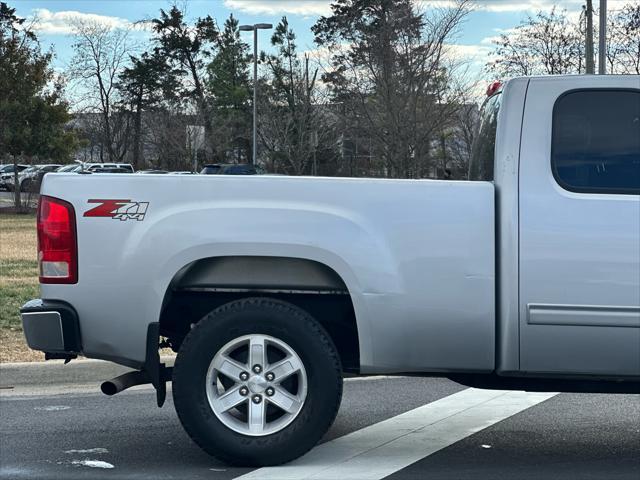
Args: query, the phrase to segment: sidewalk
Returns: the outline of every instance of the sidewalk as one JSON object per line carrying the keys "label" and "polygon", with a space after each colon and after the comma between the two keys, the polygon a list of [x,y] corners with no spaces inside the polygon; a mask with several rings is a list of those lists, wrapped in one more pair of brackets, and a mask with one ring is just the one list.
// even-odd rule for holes
{"label": "sidewalk", "polygon": [[[114,377],[134,369],[113,363],[99,360],[73,360],[65,366],[63,360],[53,360],[45,362],[13,363],[6,363],[0,364],[0,389],[8,389],[21,386],[45,386],[87,384],[94,383],[99,384]],[[173,365],[175,356],[162,356],[161,361],[168,365]]]}

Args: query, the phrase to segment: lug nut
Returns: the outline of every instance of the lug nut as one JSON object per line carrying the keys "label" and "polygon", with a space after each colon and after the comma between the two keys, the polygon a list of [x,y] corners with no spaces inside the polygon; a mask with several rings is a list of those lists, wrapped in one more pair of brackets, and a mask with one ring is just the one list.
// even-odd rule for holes
{"label": "lug nut", "polygon": [[275,375],[271,372],[270,372],[266,374],[266,379],[271,382],[272,381],[275,379]]}
{"label": "lug nut", "polygon": [[259,404],[262,400],[261,396],[260,395],[256,395],[252,397],[252,400],[254,404]]}
{"label": "lug nut", "polygon": [[249,392],[248,388],[246,387],[241,387],[239,391],[240,395],[243,396],[247,396]]}
{"label": "lug nut", "polygon": [[256,364],[256,365],[253,366],[253,372],[257,374],[261,373],[262,369],[261,366]]}
{"label": "lug nut", "polygon": [[273,396],[275,392],[274,388],[270,387],[266,389],[266,395],[269,396]]}
{"label": "lug nut", "polygon": [[249,374],[247,372],[243,372],[239,374],[241,375],[239,376],[242,381],[247,381],[249,378]]}

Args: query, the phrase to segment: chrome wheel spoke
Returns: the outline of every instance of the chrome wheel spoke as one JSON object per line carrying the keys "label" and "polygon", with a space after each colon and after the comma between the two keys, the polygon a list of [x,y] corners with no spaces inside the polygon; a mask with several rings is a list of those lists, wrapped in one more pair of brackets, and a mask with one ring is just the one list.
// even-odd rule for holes
{"label": "chrome wheel spoke", "polygon": [[214,406],[221,412],[226,412],[231,409],[239,405],[247,400],[246,397],[241,395],[239,391],[241,386],[235,386],[214,400]]}
{"label": "chrome wheel spoke", "polygon": [[238,383],[241,373],[247,371],[247,366],[240,363],[234,360],[227,355],[224,354],[219,356],[219,358],[214,359],[214,363],[213,365],[214,369],[221,373],[232,380]]}
{"label": "chrome wheel spoke", "polygon": [[288,414],[292,414],[298,411],[301,407],[301,403],[296,396],[291,394],[281,387],[275,387],[275,391],[274,395],[268,398],[269,402],[273,404]]}
{"label": "chrome wheel spoke", "polygon": [[264,369],[266,362],[266,344],[264,336],[255,335],[251,336],[249,344],[249,365],[252,367],[257,365]]}
{"label": "chrome wheel spoke", "polygon": [[290,356],[274,364],[269,366],[268,372],[273,373],[275,377],[275,382],[279,383],[290,376],[302,370],[302,366],[301,362],[297,358]]}
{"label": "chrome wheel spoke", "polygon": [[263,432],[265,428],[266,416],[266,406],[264,401],[257,403],[249,400],[248,417],[249,431],[254,434],[258,434]]}

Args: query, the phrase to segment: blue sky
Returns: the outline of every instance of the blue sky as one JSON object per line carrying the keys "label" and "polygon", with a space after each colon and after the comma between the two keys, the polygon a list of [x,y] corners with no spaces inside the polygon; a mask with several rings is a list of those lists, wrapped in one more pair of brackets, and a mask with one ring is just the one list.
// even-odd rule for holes
{"label": "blue sky", "polygon": [[[19,15],[25,17],[37,16],[40,20],[39,35],[44,47],[53,45],[56,55],[54,66],[61,71],[68,65],[72,56],[70,30],[70,23],[73,18],[90,16],[95,20],[117,26],[123,26],[139,20],[152,18],[157,15],[160,8],[171,8],[170,0],[38,0],[8,0],[9,4],[17,9]],[[320,15],[330,13],[330,0],[188,0],[187,5],[189,18],[211,14],[221,25],[232,12],[242,23],[268,22],[276,24],[283,15],[287,16],[298,37],[298,43],[301,50],[315,49],[310,28]],[[514,27],[529,14],[541,9],[547,10],[555,5],[576,14],[580,12],[584,0],[478,0],[474,11],[468,18],[456,39],[454,48],[472,60],[476,71],[480,71],[491,45],[491,38],[503,31]],[[450,0],[415,0],[426,9],[445,6]],[[261,33],[261,48],[268,47],[269,33]],[[609,0],[613,9],[626,0]],[[143,40],[150,34],[139,31],[133,34]]]}

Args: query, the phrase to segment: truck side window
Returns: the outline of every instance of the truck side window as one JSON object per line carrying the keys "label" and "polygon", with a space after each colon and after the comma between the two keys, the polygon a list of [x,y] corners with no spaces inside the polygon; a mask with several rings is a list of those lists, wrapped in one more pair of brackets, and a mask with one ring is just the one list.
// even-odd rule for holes
{"label": "truck side window", "polygon": [[551,165],[555,180],[566,190],[585,193],[605,193],[640,194],[640,90],[581,90],[567,93],[557,100],[553,112]]}
{"label": "truck side window", "polygon": [[497,128],[497,121],[502,95],[496,94],[488,99],[482,107],[480,117],[480,121],[474,142],[472,148],[472,152],[469,167],[469,180],[476,181],[493,181],[494,177],[494,166],[495,148]]}

